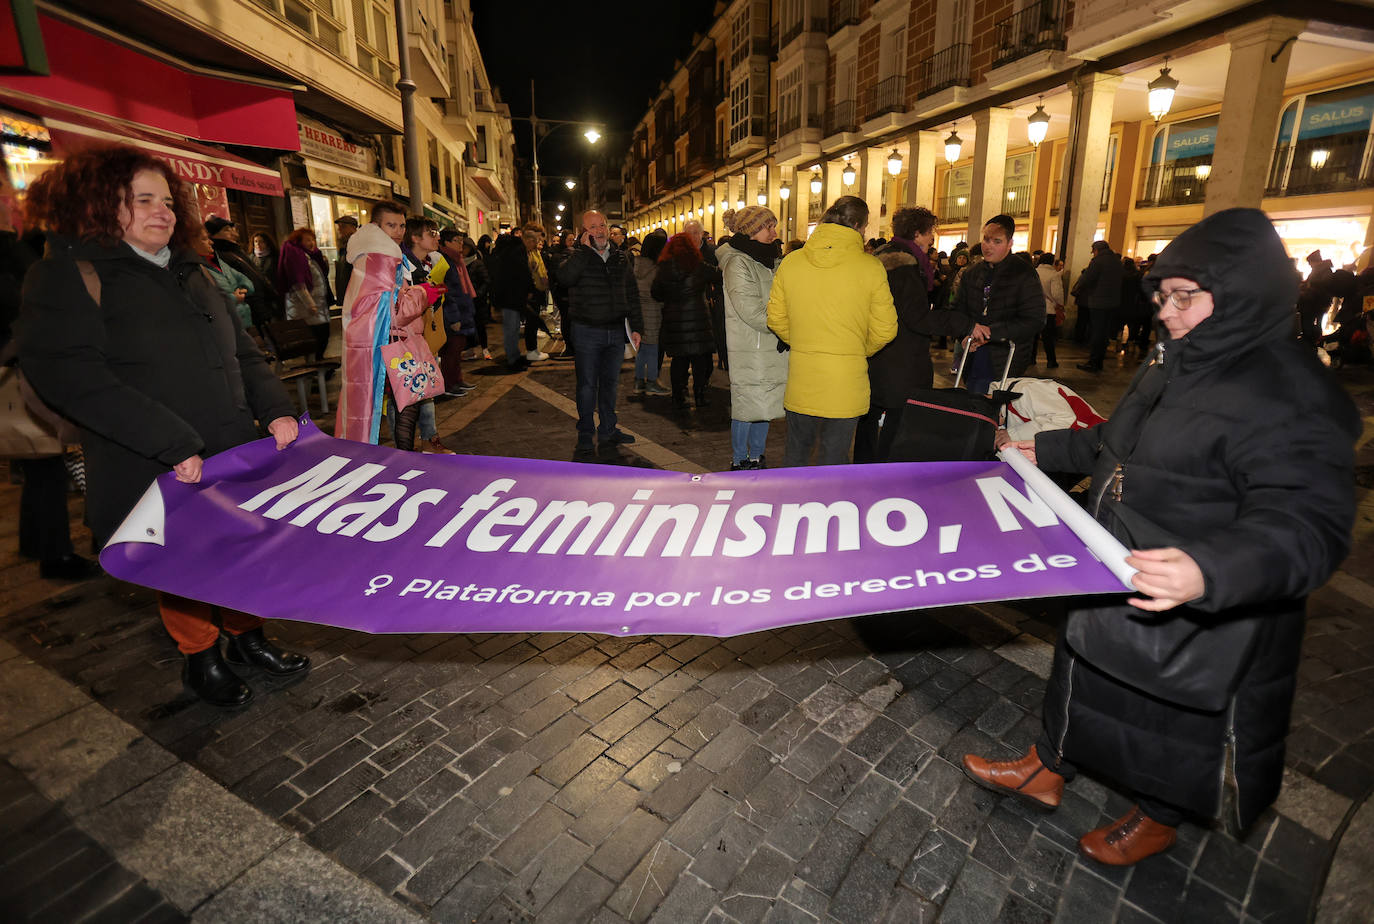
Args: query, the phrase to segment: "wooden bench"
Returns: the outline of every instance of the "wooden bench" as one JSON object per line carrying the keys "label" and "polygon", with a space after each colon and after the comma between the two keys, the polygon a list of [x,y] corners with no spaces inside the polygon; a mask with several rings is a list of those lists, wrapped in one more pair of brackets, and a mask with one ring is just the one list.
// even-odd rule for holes
{"label": "wooden bench", "polygon": [[[328,414],[327,379],[330,373],[339,367],[339,363],[332,361],[313,361],[309,359],[318,349],[312,326],[301,320],[272,320],[266,326],[266,330],[260,330],[265,353],[274,364],[275,371],[283,383],[295,383],[302,413],[308,412],[308,402],[310,383],[313,375],[318,390],[321,415]],[[288,365],[287,360],[306,360]]]}

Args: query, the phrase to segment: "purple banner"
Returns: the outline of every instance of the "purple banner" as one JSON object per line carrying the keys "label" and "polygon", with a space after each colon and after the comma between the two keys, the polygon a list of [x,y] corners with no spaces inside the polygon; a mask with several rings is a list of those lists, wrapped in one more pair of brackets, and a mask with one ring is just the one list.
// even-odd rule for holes
{"label": "purple banner", "polygon": [[1002,462],[870,465],[703,474],[480,456],[407,453],[327,436],[304,419],[299,441],[280,453],[269,438],[207,459],[201,484],[182,485],[170,473],[158,479],[100,555],[105,570],[123,580],[268,617],[299,620],[377,633],[581,631],[614,634],[697,634],[724,636],[820,620],[989,600],[1122,591],[1123,586],[1047,502]]}

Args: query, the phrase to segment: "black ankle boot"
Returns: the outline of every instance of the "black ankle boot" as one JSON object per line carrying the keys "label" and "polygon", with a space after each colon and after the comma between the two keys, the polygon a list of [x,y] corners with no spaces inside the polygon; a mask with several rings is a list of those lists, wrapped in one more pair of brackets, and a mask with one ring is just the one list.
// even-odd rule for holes
{"label": "black ankle boot", "polygon": [[711,405],[711,402],[705,391],[695,393],[695,403],[696,407],[701,408],[707,407]]}
{"label": "black ankle boot", "polygon": [[672,406],[675,411],[685,411],[691,408],[685,397],[685,394],[678,392],[674,392],[672,399]]}
{"label": "black ankle boot", "polygon": [[199,698],[212,705],[223,708],[239,707],[248,703],[253,699],[253,691],[227,666],[217,643],[202,651],[187,655],[183,675],[184,685]]}
{"label": "black ankle boot", "polygon": [[284,651],[265,638],[263,628],[259,627],[237,635],[228,634],[227,660],[232,663],[255,667],[272,674],[281,676],[296,674],[309,668],[309,657]]}

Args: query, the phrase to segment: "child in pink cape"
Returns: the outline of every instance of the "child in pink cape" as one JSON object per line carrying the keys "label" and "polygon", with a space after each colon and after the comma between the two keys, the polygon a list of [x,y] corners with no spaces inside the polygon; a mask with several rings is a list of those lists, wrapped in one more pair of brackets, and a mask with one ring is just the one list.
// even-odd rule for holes
{"label": "child in pink cape", "polygon": [[[353,268],[343,307],[343,378],[334,436],[377,444],[387,379],[380,349],[391,340],[392,331],[409,325],[423,314],[428,299],[423,288],[410,286],[403,270],[400,246],[380,224],[368,222],[348,240],[346,258]],[[414,403],[396,415],[394,430],[398,449],[412,449],[419,406]],[[400,227],[404,232],[404,217],[402,213]],[[394,217],[383,212],[382,220]]]}

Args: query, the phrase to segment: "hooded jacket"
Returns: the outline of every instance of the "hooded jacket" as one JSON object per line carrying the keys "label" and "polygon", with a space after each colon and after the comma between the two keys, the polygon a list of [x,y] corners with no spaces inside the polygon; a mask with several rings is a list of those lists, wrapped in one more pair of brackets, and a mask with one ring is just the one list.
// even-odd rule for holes
{"label": "hooded jacket", "polygon": [[[258,425],[295,413],[295,408],[259,350],[242,329],[221,292],[204,272],[205,262],[189,250],[174,251],[166,270],[139,256],[125,242],[114,246],[70,242],[50,233],[48,256],[33,266],[25,279],[18,331],[19,360],[26,377],[46,403],[80,427],[88,474],[86,518],[97,546],[103,545],[156,477],[194,455],[208,456],[260,437]],[[101,281],[99,306],[91,299],[75,262],[90,261]]]}
{"label": "hooded jacket", "polygon": [[788,356],[778,350],[778,339],[767,327],[767,302],[774,274],[772,268],[727,241],[715,250],[721,269],[729,363],[732,419],[743,421],[765,421],[780,418],[784,415],[783,397],[788,371]]}
{"label": "hooded jacket", "polygon": [[877,258],[863,252],[863,241],[858,231],[839,224],[825,223],[819,225],[802,249],[786,256],[777,269],[770,292],[767,311],[768,327],[790,348],[788,380],[784,400],[786,410],[817,417],[839,419],[862,416],[869,409],[870,395],[867,360],[897,334],[897,318],[883,265]]}
{"label": "hooded jacket", "polygon": [[959,335],[968,326],[962,314],[946,309],[932,310],[928,300],[927,277],[917,258],[903,245],[893,243],[875,252],[886,271],[898,322],[896,335],[890,342],[871,357],[868,364],[872,407],[888,409],[899,408],[919,389],[932,387],[934,373],[930,355],[930,335]]}
{"label": "hooded jacket", "polygon": [[[1094,667],[1062,642],[1057,654],[1045,704],[1046,727],[1065,759],[1097,770],[1127,786],[1207,817],[1219,814],[1229,746],[1234,752],[1237,823],[1245,827],[1276,797],[1282,777],[1284,743],[1294,691],[1307,594],[1322,585],[1348,553],[1353,517],[1353,444],[1361,425],[1352,402],[1289,332],[1298,279],[1269,220],[1256,209],[1231,209],[1212,215],[1179,236],[1161,255],[1149,277],[1154,287],[1171,276],[1194,281],[1213,296],[1215,311],[1177,340],[1161,327],[1154,357],[1139,372],[1108,422],[1086,430],[1042,432],[1036,439],[1037,464],[1045,470],[1094,473],[1092,512],[1130,547],[1177,546],[1194,559],[1206,580],[1202,596],[1166,614],[1196,623],[1201,650],[1225,644],[1213,628],[1241,617],[1259,617],[1252,649],[1223,711],[1209,712],[1150,696]],[[1101,603],[1126,620],[1144,615],[1117,597]],[[1150,523],[1154,541],[1134,542],[1141,521]]]}

